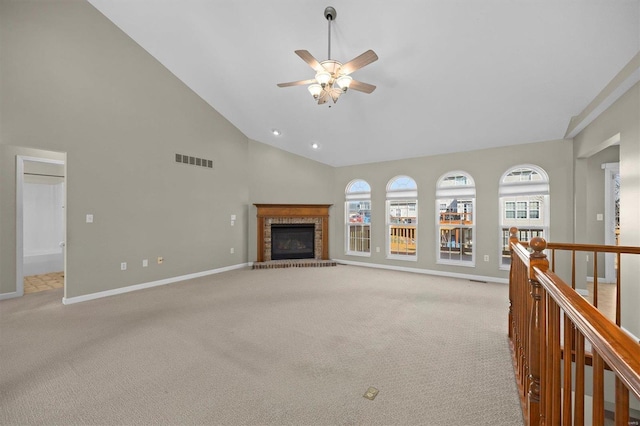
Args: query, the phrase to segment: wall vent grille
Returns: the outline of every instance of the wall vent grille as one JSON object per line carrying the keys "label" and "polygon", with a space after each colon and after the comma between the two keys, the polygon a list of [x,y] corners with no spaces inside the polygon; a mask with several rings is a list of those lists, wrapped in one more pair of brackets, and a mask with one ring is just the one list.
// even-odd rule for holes
{"label": "wall vent grille", "polygon": [[213,167],[213,161],[208,159],[202,158],[181,154],[175,153],[175,162],[183,164],[190,165],[212,169]]}

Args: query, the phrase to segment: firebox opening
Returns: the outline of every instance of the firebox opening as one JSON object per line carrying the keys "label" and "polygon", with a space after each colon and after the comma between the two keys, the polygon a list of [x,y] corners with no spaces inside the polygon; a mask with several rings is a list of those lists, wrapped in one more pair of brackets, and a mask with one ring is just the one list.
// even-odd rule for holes
{"label": "firebox opening", "polygon": [[314,258],[315,228],[315,224],[271,224],[271,260],[290,259],[301,259]]}

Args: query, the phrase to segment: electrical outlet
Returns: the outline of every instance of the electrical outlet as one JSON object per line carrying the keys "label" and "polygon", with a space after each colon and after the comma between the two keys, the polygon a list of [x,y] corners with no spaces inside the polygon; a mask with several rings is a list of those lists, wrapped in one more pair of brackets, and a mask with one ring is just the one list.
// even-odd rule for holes
{"label": "electrical outlet", "polygon": [[489,255],[484,255],[484,260],[485,262],[489,262]]}
{"label": "electrical outlet", "polygon": [[376,252],[379,253],[380,251],[380,247],[376,247]]}
{"label": "electrical outlet", "polygon": [[121,270],[123,271],[127,269],[127,264],[126,262],[122,262],[121,265]]}
{"label": "electrical outlet", "polygon": [[158,264],[162,264],[164,259],[163,260],[163,256],[162,258],[161,256],[157,258],[157,262]]}
{"label": "electrical outlet", "polygon": [[144,267],[148,267],[148,259],[143,259],[142,262],[142,266]]}
{"label": "electrical outlet", "polygon": [[93,223],[94,217],[93,219],[93,214],[86,214],[86,223]]}
{"label": "electrical outlet", "polygon": [[234,248],[230,248],[230,254],[234,254],[235,253],[235,249]]}

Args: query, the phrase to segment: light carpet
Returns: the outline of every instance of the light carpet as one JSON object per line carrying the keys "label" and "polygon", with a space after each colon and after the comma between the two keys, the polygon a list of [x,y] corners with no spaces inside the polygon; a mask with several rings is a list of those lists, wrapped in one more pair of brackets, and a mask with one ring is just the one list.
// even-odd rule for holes
{"label": "light carpet", "polygon": [[[508,286],[408,273],[350,266],[232,271],[146,290],[65,306],[61,304],[61,289],[0,302],[0,424],[134,424],[317,425],[348,424],[373,425],[522,425],[522,418],[507,339]],[[362,397],[370,386],[380,390],[374,401]]]}

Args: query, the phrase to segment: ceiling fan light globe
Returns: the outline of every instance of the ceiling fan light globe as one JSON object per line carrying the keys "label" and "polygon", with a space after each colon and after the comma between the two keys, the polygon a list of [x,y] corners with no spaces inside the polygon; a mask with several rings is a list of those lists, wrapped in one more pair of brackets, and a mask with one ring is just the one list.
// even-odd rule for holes
{"label": "ceiling fan light globe", "polygon": [[322,90],[323,90],[321,85],[316,83],[309,85],[308,89],[312,96],[317,100]]}
{"label": "ceiling fan light globe", "polygon": [[346,92],[350,85],[352,81],[352,77],[345,75],[343,75],[338,78],[337,78],[336,82],[340,88],[344,92]]}
{"label": "ceiling fan light globe", "polygon": [[332,75],[327,71],[319,71],[315,76],[316,81],[323,87],[325,87],[327,83],[329,83],[332,77]]}

